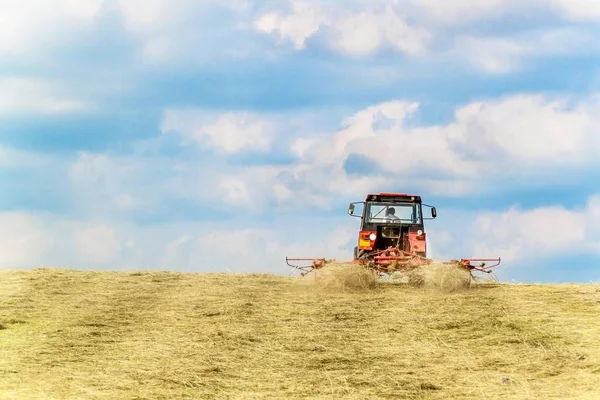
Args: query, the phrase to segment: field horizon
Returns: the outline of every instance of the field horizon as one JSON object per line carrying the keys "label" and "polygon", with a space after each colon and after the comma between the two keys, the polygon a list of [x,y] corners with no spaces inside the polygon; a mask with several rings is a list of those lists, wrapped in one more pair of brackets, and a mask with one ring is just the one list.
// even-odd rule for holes
{"label": "field horizon", "polygon": [[100,399],[235,398],[464,399],[597,399],[600,392],[600,349],[596,344],[600,328],[600,285],[576,283],[551,284],[527,283],[476,283],[470,288],[450,291],[421,288],[391,282],[375,281],[363,285],[326,287],[310,276],[302,278],[267,274],[209,273],[157,271],[96,271],[42,267],[28,270],[0,270],[0,399]]}

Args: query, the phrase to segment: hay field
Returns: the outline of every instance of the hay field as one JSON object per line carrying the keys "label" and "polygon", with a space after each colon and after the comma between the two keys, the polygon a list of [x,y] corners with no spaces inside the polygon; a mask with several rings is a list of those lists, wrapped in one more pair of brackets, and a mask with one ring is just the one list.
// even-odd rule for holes
{"label": "hay field", "polygon": [[600,285],[529,285],[487,284],[453,292],[430,290],[385,282],[344,287],[321,287],[316,280],[259,275],[199,274],[156,272],[90,272],[54,269],[40,269],[24,271],[0,271],[0,399],[301,399],[600,399]]}

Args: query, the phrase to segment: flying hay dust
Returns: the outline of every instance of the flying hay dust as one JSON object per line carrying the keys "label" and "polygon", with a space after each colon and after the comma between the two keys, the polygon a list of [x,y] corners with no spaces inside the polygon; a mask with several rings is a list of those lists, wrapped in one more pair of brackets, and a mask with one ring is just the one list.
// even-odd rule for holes
{"label": "flying hay dust", "polygon": [[469,288],[471,284],[471,277],[470,272],[455,264],[433,263],[432,264],[421,266],[407,273],[409,277],[409,283],[411,286],[423,288],[431,290],[446,292],[454,292]]}
{"label": "flying hay dust", "polygon": [[328,291],[365,291],[374,289],[377,285],[377,277],[373,272],[354,264],[336,263],[329,263],[324,267],[311,273],[307,278],[320,289]]}

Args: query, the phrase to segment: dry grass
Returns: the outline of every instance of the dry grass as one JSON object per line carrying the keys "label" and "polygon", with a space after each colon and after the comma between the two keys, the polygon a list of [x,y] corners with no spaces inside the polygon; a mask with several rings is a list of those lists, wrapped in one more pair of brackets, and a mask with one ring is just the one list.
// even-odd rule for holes
{"label": "dry grass", "polygon": [[333,262],[328,264],[322,269],[314,271],[306,276],[303,282],[309,284],[314,283],[318,290],[329,292],[345,292],[366,291],[371,290],[377,287],[377,276],[370,271],[364,268],[358,268],[353,264]]}
{"label": "dry grass", "polygon": [[427,290],[445,292],[449,293],[464,290],[469,288],[471,284],[471,274],[465,269],[453,264],[433,263],[428,265],[414,269],[408,275],[410,280],[409,283],[413,286],[422,288]]}
{"label": "dry grass", "polygon": [[453,292],[433,291],[387,282],[346,290],[320,290],[321,285],[303,286],[296,278],[255,275],[101,272],[41,269],[30,271],[0,271],[0,399],[209,399],[252,398],[293,399],[597,399],[600,392],[600,287],[596,285],[473,285],[470,289]]}

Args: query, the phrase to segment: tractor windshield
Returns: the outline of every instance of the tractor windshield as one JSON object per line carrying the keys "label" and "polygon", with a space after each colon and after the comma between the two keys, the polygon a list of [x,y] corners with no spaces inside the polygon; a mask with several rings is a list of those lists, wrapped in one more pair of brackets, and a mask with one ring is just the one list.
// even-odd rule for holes
{"label": "tractor windshield", "polygon": [[422,223],[421,214],[421,209],[420,204],[412,203],[368,203],[366,211],[366,223],[407,223],[418,224]]}

